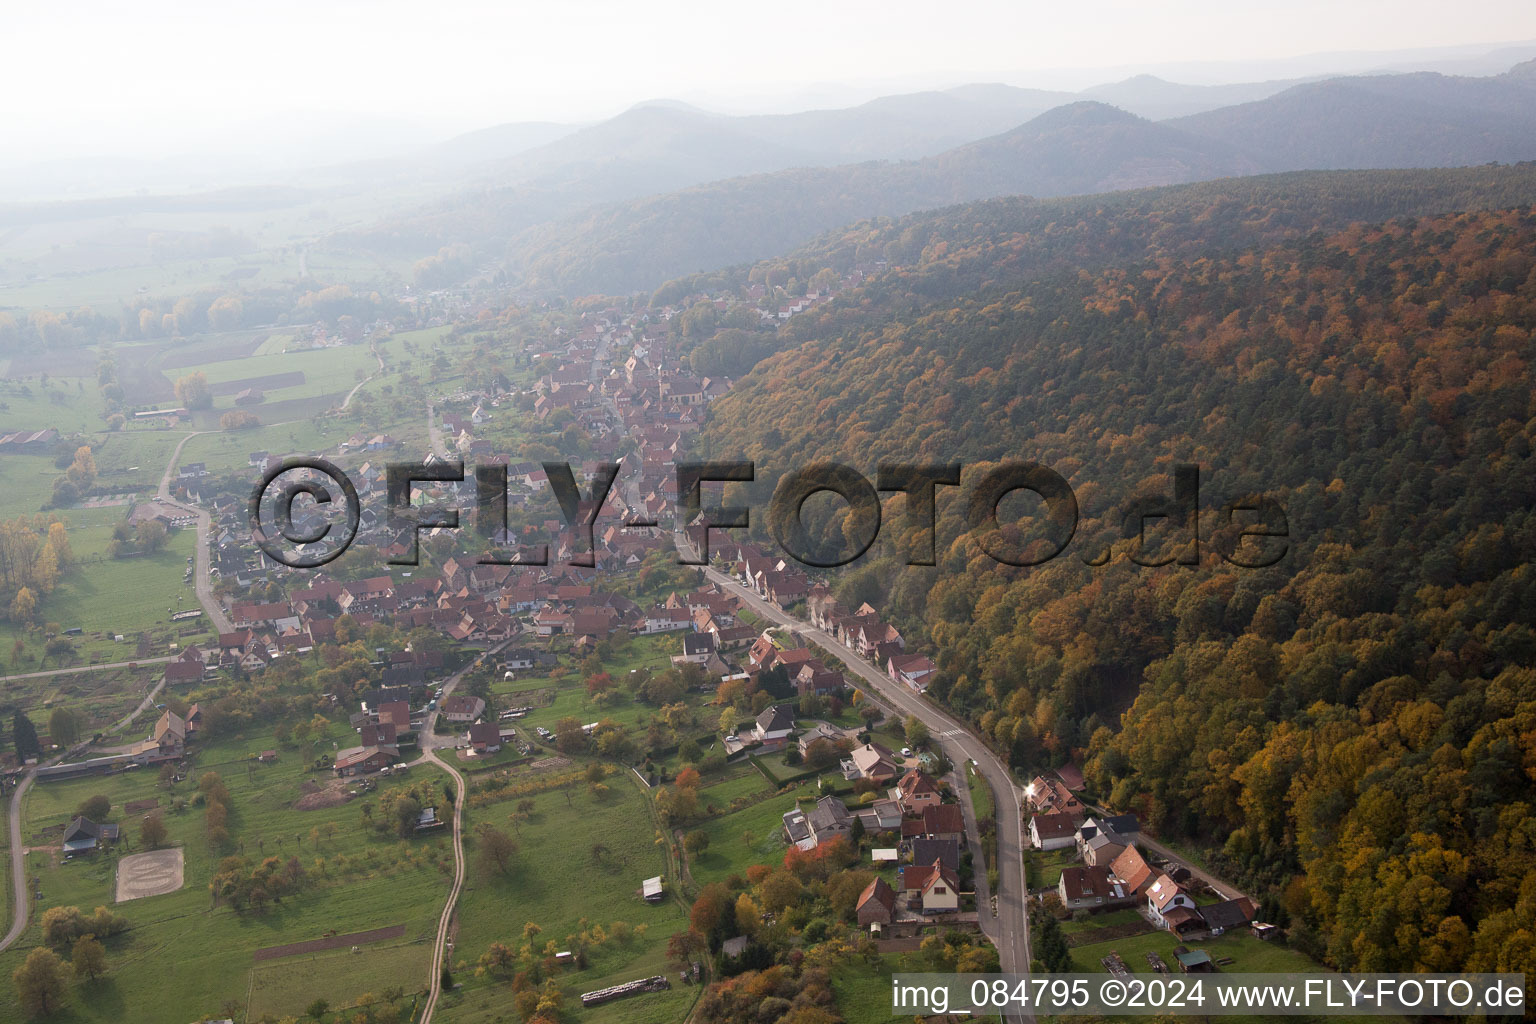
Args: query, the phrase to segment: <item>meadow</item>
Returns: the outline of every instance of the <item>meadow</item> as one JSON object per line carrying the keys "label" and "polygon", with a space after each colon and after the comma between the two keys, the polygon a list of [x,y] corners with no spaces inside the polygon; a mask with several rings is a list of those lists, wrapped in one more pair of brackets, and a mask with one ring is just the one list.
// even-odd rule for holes
{"label": "meadow", "polygon": [[[190,779],[169,788],[160,785],[157,770],[143,768],[108,776],[35,784],[26,800],[24,830],[30,844],[29,869],[43,895],[39,907],[112,905],[115,857],[139,844],[137,832],[142,810],[128,814],[126,803],[156,801],[169,831],[169,841],[185,851],[185,886],[179,891],[115,905],[132,927],[106,943],[109,976],[91,986],[72,985],[68,1007],[58,1020],[159,1023],[244,1013],[261,980],[262,1001],[284,1007],[319,990],[337,1008],[399,984],[409,993],[424,987],[431,967],[430,943],[452,871],[452,850],[446,835],[403,841],[366,827],[357,802],[320,810],[300,811],[292,805],[314,782],[329,782],[329,772],[310,773],[302,750],[282,746],[276,764],[257,764],[254,753],[277,745],[266,732],[220,739],[195,753]],[[256,860],[263,856],[298,857],[308,876],[299,891],[258,911],[213,905],[208,885],[222,855],[209,849],[202,810],[190,803],[198,776],[218,770],[230,793],[229,830],[235,852]],[[332,930],[345,934],[403,924],[405,933],[392,943],[365,946],[345,961],[345,971],[316,975],[311,964],[290,970],[285,958],[254,961],[255,950],[319,937]],[[98,793],[107,796],[126,835],[119,849],[63,861],[57,853],[58,833],[84,799]],[[11,971],[40,940],[37,912],[31,930],[0,958],[0,1022],[22,1020],[9,986]],[[316,750],[350,742],[351,732],[335,722]],[[419,771],[412,782],[429,778]]]}
{"label": "meadow", "polygon": [[[445,996],[438,1009],[442,1020],[462,1024],[509,1019],[511,989],[504,981],[474,977],[474,963],[494,940],[519,945],[526,923],[541,927],[540,942],[553,940],[561,950],[572,949],[580,933],[596,924],[609,932],[615,920],[646,928],[625,942],[612,938],[588,948],[590,967],[563,972],[558,981],[565,994],[564,1020],[586,1024],[672,1024],[685,1018],[699,989],[681,985],[665,963],[667,937],[687,927],[686,905],[680,896],[644,793],[630,774],[618,770],[606,780],[607,792],[597,796],[584,785],[536,794],[531,818],[515,826],[509,821],[518,797],[474,808],[467,815],[469,871],[459,910],[454,958],[456,979],[463,987]],[[671,974],[674,988],[588,1009],[580,1007],[579,993],[655,974]],[[520,848],[504,874],[481,861],[471,829],[485,822],[514,835]],[[658,904],[647,904],[640,896],[641,881],[656,874],[664,877],[668,897]]]}
{"label": "meadow", "polygon": [[[1192,950],[1205,950],[1214,960],[1230,956],[1234,962],[1219,969],[1230,972],[1279,973],[1283,972],[1314,973],[1320,969],[1309,957],[1278,942],[1267,942],[1257,939],[1244,929],[1214,938],[1182,943]],[[1138,974],[1155,974],[1146,957],[1147,952],[1156,952],[1174,971],[1179,970],[1172,950],[1181,941],[1164,930],[1075,947],[1071,951],[1074,970],[1091,973],[1107,973],[1100,959],[1112,953],[1118,953],[1132,972]]]}
{"label": "meadow", "polygon": [[899,956],[885,955],[877,966],[859,960],[839,967],[832,974],[832,984],[838,1010],[847,1024],[895,1024],[912,1020],[911,1015],[897,1017],[892,1013],[891,974],[902,969]]}
{"label": "meadow", "polygon": [[[67,707],[83,717],[82,735],[88,737],[100,731],[111,737],[115,727],[162,678],[164,664],[150,663],[134,668],[127,667],[30,678],[7,677],[0,681],[0,698],[7,704],[27,713],[41,733],[46,732],[48,719],[53,710]],[[127,732],[126,738],[138,739],[147,734],[149,724],[136,722]]]}
{"label": "meadow", "polygon": [[[713,881],[723,881],[733,875],[743,874],[750,865],[759,863],[776,864],[782,860],[786,847],[782,829],[782,815],[801,801],[814,802],[816,791],[814,785],[804,784],[790,791],[762,799],[738,811],[728,811],[699,823],[686,825],[687,829],[703,831],[709,838],[709,845],[703,852],[689,856],[689,870],[695,884],[701,885]],[[730,802],[719,799],[726,791],[713,796],[707,787],[701,791],[701,806],[713,797],[717,804],[728,807]]]}
{"label": "meadow", "polygon": [[[175,530],[159,553],[115,560],[104,553],[111,536],[111,526],[97,525],[69,530],[69,541],[78,564],[63,575],[54,590],[39,601],[37,623],[57,622],[62,629],[81,628],[85,633],[73,638],[78,663],[131,661],[140,655],[135,642],[142,632],[152,640],[146,657],[169,655],[171,642],[182,646],[211,638],[206,617],[173,624],[170,613],[199,607],[193,587],[180,579],[197,542],[195,529]],[[44,658],[44,638],[39,632],[20,629],[15,623],[0,623],[0,653],[12,673],[66,667]],[[18,662],[11,653],[17,638],[23,640],[25,655]],[[115,635],[124,635],[125,643],[114,642]]]}

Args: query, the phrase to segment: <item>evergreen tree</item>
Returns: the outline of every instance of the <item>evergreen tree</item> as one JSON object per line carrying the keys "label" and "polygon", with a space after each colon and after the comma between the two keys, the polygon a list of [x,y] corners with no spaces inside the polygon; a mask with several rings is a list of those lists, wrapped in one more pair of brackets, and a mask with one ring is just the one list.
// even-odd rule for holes
{"label": "evergreen tree", "polygon": [[41,756],[41,747],[34,724],[24,712],[19,710],[14,713],[12,727],[14,747],[19,760],[23,762]]}

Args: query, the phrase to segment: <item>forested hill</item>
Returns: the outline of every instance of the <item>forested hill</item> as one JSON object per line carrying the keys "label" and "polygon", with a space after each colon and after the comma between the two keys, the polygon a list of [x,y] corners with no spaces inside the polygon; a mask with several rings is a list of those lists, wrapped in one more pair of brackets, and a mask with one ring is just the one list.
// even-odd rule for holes
{"label": "forested hill", "polygon": [[1051,110],[1010,131],[921,160],[801,169],[717,181],[682,191],[600,207],[528,230],[510,246],[511,267],[530,286],[567,292],[649,290],[670,276],[782,254],[835,225],[878,215],[902,215],[916,210],[1010,194],[1046,196],[1178,183],[1253,172],[1260,168],[1224,143],[1148,121],[1102,103],[1082,101]]}
{"label": "forested hill", "polygon": [[[1032,570],[997,565],[961,532],[959,497],[941,498],[937,568],[899,565],[894,511],[878,548],[836,579],[847,600],[870,599],[934,649],[942,671],[933,695],[969,716],[1021,767],[1081,759],[1093,790],[1119,808],[1140,811],[1162,835],[1192,840],[1267,895],[1267,907],[1334,964],[1360,970],[1536,970],[1536,572],[1536,397],[1536,220],[1529,168],[1439,178],[1322,176],[1237,195],[1211,186],[1056,206],[997,202],[851,230],[799,255],[789,271],[883,258],[889,267],[785,330],[798,345],[766,360],[712,408],[699,451],[754,458],[768,488],[783,470],[830,456],[871,474],[882,457],[939,462],[1030,458],[1052,466],[1074,486],[1084,519],[1067,554]],[[1199,567],[1142,568],[1125,559],[1120,527],[1125,500],[1142,490],[1169,492],[1176,462],[1201,465],[1203,558]],[[1210,543],[1221,501],[1254,490],[1274,495],[1290,518],[1290,551],[1274,568],[1247,571],[1221,562]],[[1473,211],[1401,216],[1454,197]],[[1083,559],[1114,542],[1119,558],[1093,569]],[[1376,223],[1343,223],[1372,208]]]}
{"label": "forested hill", "polygon": [[509,267],[528,287],[573,292],[646,290],[667,276],[779,255],[835,224],[1003,195],[1060,196],[1300,169],[1449,167],[1536,159],[1536,76],[1523,64],[1504,75],[1476,78],[1423,74],[1346,77],[1295,86],[1268,97],[1157,123],[1101,102],[1077,101],[1053,108],[1007,132],[919,160],[789,171],[716,181],[685,190],[597,207],[533,228],[518,236],[509,250]]}

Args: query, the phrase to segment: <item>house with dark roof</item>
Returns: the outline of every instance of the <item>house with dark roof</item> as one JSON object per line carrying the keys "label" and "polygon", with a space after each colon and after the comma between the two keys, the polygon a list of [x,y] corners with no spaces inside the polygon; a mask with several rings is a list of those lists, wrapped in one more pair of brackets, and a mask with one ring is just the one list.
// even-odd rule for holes
{"label": "house with dark roof", "polygon": [[1071,814],[1059,813],[1048,813],[1031,816],[1029,824],[1030,844],[1041,851],[1068,848],[1074,845],[1075,822]]}
{"label": "house with dark roof", "polygon": [[205,666],[199,661],[174,660],[166,664],[163,679],[168,686],[191,685],[202,681],[205,674]]}
{"label": "house with dark roof", "polygon": [[1065,907],[1070,910],[1097,910],[1123,906],[1136,900],[1136,894],[1114,878],[1108,868],[1091,866],[1071,866],[1064,868],[1058,882],[1058,893]]}
{"label": "house with dark roof", "polygon": [[803,811],[797,807],[785,812],[782,816],[783,827],[786,840],[789,845],[798,847],[802,849],[809,849],[814,847],[815,841],[811,834],[809,823],[807,817]]}
{"label": "house with dark roof", "polygon": [[795,716],[789,705],[778,705],[767,708],[757,716],[753,731],[754,737],[766,747],[783,747],[795,729]]}
{"label": "house with dark roof", "polygon": [[472,724],[468,729],[466,739],[472,749],[478,754],[490,754],[499,751],[502,745],[502,739],[499,724],[486,722]]}
{"label": "house with dark roof", "polygon": [[1201,907],[1200,913],[1211,936],[1218,936],[1230,930],[1251,925],[1257,916],[1257,907],[1247,896],[1233,899]]}
{"label": "house with dark roof", "polygon": [[65,854],[74,854],[92,852],[107,844],[115,842],[119,836],[119,826],[113,823],[96,823],[87,818],[81,816],[75,818],[65,830],[61,848]]}
{"label": "house with dark roof", "polygon": [[459,723],[474,722],[485,711],[485,701],[480,697],[456,694],[443,701],[441,709],[446,720],[450,722]]}
{"label": "house with dark roof", "polygon": [[925,808],[921,816],[924,838],[963,840],[965,833],[962,811],[958,804],[942,804]]}
{"label": "house with dark roof", "polygon": [[835,745],[846,742],[842,730],[823,722],[819,722],[799,735],[797,742],[797,747],[802,757],[809,753],[811,745],[819,740],[824,740]]}
{"label": "house with dark roof", "polygon": [[1113,831],[1101,830],[1095,835],[1078,845],[1079,855],[1084,862],[1090,865],[1107,866],[1131,844]]}
{"label": "house with dark roof", "polygon": [[918,838],[911,840],[912,862],[918,864],[930,864],[937,861],[954,871],[958,871],[960,860],[960,842],[954,839]]}
{"label": "house with dark roof", "polygon": [[854,818],[844,803],[835,797],[827,796],[819,799],[816,805],[806,816],[811,835],[818,846],[849,835]]}
{"label": "house with dark roof", "polygon": [[398,749],[390,745],[379,745],[375,746],[361,746],[340,751],[337,755],[333,768],[337,776],[351,776],[375,771],[393,764],[399,760]]}

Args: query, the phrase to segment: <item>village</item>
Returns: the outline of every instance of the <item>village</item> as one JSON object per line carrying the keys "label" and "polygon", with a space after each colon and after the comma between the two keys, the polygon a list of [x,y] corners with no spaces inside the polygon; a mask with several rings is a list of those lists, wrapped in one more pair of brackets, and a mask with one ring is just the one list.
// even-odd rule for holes
{"label": "village", "polygon": [[[659,821],[655,846],[610,858],[611,841],[591,834],[588,857],[605,875],[604,914],[635,900],[666,921],[719,886],[761,902],[765,866],[839,891],[831,919],[849,949],[866,949],[875,976],[904,961],[998,967],[999,914],[1054,915],[1100,970],[1206,971],[1233,959],[1207,941],[1238,933],[1270,937],[1252,901],[1196,878],[1178,858],[1146,844],[1135,815],[1106,815],[1082,804],[1070,765],[1033,779],[1017,826],[1029,842],[1027,906],[1000,910],[999,820],[1005,797],[903,708],[922,701],[939,668],[870,602],[841,603],[826,580],[749,539],[682,519],[675,466],[730,378],[695,373],[678,340],[683,308],[780,323],[836,300],[830,289],[764,309],[764,297],[688,295],[672,307],[593,311],[527,347],[524,374],[490,375],[427,402],[427,465],[499,468],[507,523],[474,548],[471,531],[393,524],[384,511],[387,463],[420,455],[392,431],[357,432],[311,452],[248,451],[242,475],[185,460],[167,474],[169,496],[133,509],[174,536],[206,521],[207,548],[188,557],[183,584],[204,583],[214,605],[172,613],[218,626],[208,637],[168,645],[142,731],[36,766],[36,782],[60,792],[122,791],[127,810],[157,806],[211,763],[241,765],[227,781],[238,801],[260,798],[242,787],[279,772],[293,814],[356,803],[365,814],[360,840],[416,842],[441,867],[454,847],[485,850],[542,842],[569,850],[574,838],[531,807],[549,790],[586,804],[592,826],[644,832],[645,808]],[[687,1005],[697,981],[759,966],[811,919],[782,907],[714,928],[704,946],[665,955],[655,940],[623,954],[555,950],[584,1008],[635,1000],[660,1008]],[[286,456],[307,454],[343,465],[362,499],[355,547],[322,570],[290,569],[250,544],[247,476],[277,471]],[[73,814],[47,828],[60,865],[119,857],[116,886],[134,899],[180,899],[204,867],[184,839],[162,848],[143,837],[143,822],[163,811]],[[579,482],[608,460],[622,467],[587,537],[557,508],[543,461],[516,461],[504,453],[551,434],[580,438]],[[453,913],[459,941],[472,955],[501,939],[500,904],[529,904],[534,866],[521,854],[522,885],[475,861],[472,892]],[[291,692],[314,692],[313,720],[252,736],[240,691]],[[423,482],[412,502],[423,510],[483,511],[474,473],[459,482]],[[491,1008],[495,985],[425,986],[421,998]],[[474,964],[449,950],[425,899],[407,933],[442,944],[443,963]],[[1155,934],[1171,940],[1133,968],[1120,953]],[[461,774],[467,801],[437,787],[430,761]],[[708,566],[678,565],[679,542],[710,552]],[[512,809],[515,836],[497,838],[490,808]],[[322,510],[295,505],[299,530],[321,526]],[[249,1004],[301,1010],[295,994]],[[544,550],[529,565],[505,552]],[[591,955],[607,965],[592,973],[577,964]]]}

